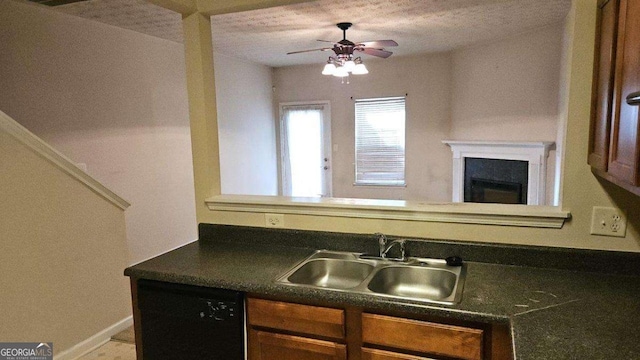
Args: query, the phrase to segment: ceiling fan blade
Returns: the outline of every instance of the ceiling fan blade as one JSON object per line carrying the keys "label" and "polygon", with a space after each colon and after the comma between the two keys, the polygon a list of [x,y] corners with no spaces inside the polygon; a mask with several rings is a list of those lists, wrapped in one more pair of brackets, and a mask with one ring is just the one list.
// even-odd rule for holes
{"label": "ceiling fan blade", "polygon": [[370,41],[359,43],[357,44],[366,47],[380,48],[389,47],[393,47],[398,46],[397,42],[393,40],[378,40],[374,41]]}
{"label": "ceiling fan blade", "polygon": [[288,52],[287,55],[294,54],[310,52],[317,51],[325,51],[332,50],[332,48],[320,48],[318,49],[303,50],[301,51]]}
{"label": "ceiling fan blade", "polygon": [[316,41],[330,43],[334,44],[338,44],[334,41],[324,40],[319,39]]}
{"label": "ceiling fan blade", "polygon": [[365,48],[358,48],[357,50],[364,52],[366,54],[383,58],[387,58],[393,54],[392,52],[384,50],[371,48]]}

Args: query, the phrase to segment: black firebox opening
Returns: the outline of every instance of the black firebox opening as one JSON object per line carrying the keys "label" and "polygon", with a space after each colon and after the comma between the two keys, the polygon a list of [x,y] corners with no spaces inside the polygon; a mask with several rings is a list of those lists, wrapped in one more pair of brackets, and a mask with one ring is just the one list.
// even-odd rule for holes
{"label": "black firebox opening", "polygon": [[527,204],[528,170],[528,161],[498,159],[476,158],[465,158],[465,165],[464,192],[464,202],[520,204]]}
{"label": "black firebox opening", "polygon": [[482,203],[524,204],[526,204],[526,199],[523,199],[522,192],[522,184],[492,180],[472,178],[471,181],[471,202]]}

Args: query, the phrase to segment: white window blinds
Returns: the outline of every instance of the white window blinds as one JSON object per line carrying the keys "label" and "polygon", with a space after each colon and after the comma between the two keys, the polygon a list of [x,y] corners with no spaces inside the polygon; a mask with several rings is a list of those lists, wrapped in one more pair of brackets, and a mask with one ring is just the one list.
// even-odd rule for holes
{"label": "white window blinds", "polygon": [[392,98],[362,99],[355,101],[355,129],[356,185],[405,186],[405,97],[394,97]]}

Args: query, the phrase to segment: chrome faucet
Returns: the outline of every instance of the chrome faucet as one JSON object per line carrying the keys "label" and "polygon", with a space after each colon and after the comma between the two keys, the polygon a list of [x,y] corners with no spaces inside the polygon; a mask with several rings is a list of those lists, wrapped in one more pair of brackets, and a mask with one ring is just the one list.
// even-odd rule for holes
{"label": "chrome faucet", "polygon": [[387,259],[387,254],[392,247],[397,244],[400,248],[400,252],[401,254],[399,258],[393,260],[406,261],[406,239],[398,239],[394,240],[387,244],[387,239],[385,235],[381,233],[376,233],[376,236],[378,236],[379,250],[379,254],[380,258]]}
{"label": "chrome faucet", "polygon": [[379,249],[379,255],[381,258],[385,258],[383,257],[386,256],[385,250],[386,250],[387,239],[385,235],[381,233],[376,233],[374,234],[378,237]]}

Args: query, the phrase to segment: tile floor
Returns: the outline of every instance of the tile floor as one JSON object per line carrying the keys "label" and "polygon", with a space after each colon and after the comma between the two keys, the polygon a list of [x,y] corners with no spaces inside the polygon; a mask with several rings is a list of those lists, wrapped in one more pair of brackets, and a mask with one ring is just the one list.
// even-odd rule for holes
{"label": "tile floor", "polygon": [[93,351],[79,358],[78,360],[136,360],[136,355],[134,341],[133,329],[129,328],[111,338],[111,340]]}
{"label": "tile floor", "polygon": [[111,340],[95,350],[79,358],[78,360],[136,360],[135,346],[136,345],[115,340]]}

